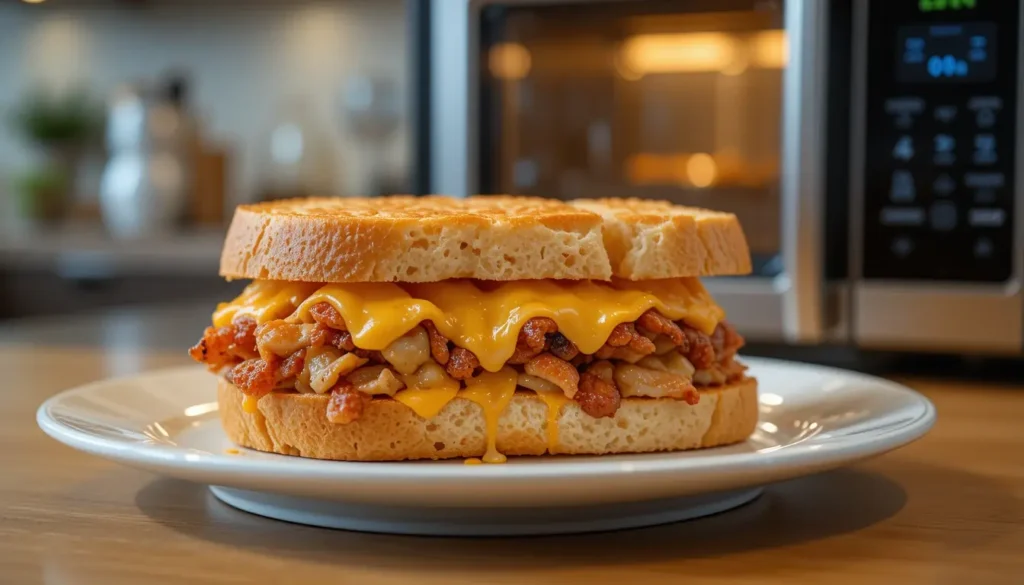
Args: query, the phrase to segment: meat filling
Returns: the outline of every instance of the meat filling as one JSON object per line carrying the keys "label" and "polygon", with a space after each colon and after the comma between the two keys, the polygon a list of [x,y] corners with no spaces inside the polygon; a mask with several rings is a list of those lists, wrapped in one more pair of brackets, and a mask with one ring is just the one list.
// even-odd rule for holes
{"label": "meat filling", "polygon": [[[309,308],[313,323],[303,324],[276,320],[259,325],[249,316],[238,316],[230,327],[207,327],[201,340],[188,352],[195,360],[225,374],[225,378],[248,395],[260,397],[276,390],[330,394],[328,417],[332,422],[345,423],[358,419],[372,393],[390,395],[404,386],[400,376],[429,372],[434,383],[441,384],[445,378],[464,381],[480,373],[481,367],[477,356],[447,339],[427,320],[381,352],[356,347],[339,312],[326,302]],[[678,398],[695,405],[700,396],[696,388],[726,384],[742,378],[745,368],[733,358],[745,342],[729,322],[721,322],[710,336],[681,321],[673,321],[651,308],[633,323],[617,324],[601,349],[587,356],[559,331],[556,322],[546,317],[527,320],[518,336],[516,350],[507,363],[527,379],[556,388],[578,403],[583,411],[595,418],[614,416],[623,397]]]}

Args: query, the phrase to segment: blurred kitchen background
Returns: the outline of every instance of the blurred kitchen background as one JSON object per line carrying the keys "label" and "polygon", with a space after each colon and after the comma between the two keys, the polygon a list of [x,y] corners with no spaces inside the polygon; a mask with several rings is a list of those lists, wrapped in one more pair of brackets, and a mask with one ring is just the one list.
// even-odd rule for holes
{"label": "blurred kitchen background", "polygon": [[824,349],[830,352],[1012,357],[1024,356],[1024,258],[1015,179],[1020,2],[905,0],[868,11],[868,0],[1,0],[0,22],[0,319],[144,307],[197,306],[228,297],[243,284],[223,282],[215,275],[225,224],[238,203],[307,195],[518,193],[560,198],[620,196],[654,198],[736,212],[745,227],[755,265],[750,277],[708,279],[707,285],[758,351]]}
{"label": "blurred kitchen background", "polygon": [[407,5],[401,0],[333,0],[97,1],[0,2],[0,318],[87,310],[108,306],[218,296],[227,286],[215,276],[225,222],[237,203],[314,194],[343,195],[409,191],[410,80]]}

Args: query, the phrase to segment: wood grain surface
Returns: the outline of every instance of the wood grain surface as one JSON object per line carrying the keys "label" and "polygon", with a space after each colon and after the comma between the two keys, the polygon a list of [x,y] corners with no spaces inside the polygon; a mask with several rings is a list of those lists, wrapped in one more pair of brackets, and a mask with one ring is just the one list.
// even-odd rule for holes
{"label": "wood grain surface", "polygon": [[34,412],[44,399],[66,388],[110,376],[188,362],[181,349],[208,318],[208,310],[166,311],[151,313],[123,313],[90,320],[74,319],[0,327],[0,584],[304,583],[400,584],[506,583],[781,584],[932,584],[1024,583],[1024,388],[918,379],[903,380],[935,401],[940,420],[932,432],[916,444],[852,468],[778,484],[749,506],[710,518],[654,528],[582,536],[521,539],[452,539],[370,535],[298,526],[248,515],[216,501],[202,486],[164,479],[79,453],[46,437],[35,425]]}

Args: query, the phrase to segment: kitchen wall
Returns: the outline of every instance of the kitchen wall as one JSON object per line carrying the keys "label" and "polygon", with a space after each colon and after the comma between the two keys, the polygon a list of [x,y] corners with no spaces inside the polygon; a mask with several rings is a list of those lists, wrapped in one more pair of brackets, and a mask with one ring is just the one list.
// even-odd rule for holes
{"label": "kitchen wall", "polygon": [[[6,116],[18,99],[33,87],[66,88],[82,83],[104,98],[119,84],[136,79],[152,79],[172,69],[188,74],[192,102],[202,120],[205,136],[228,147],[233,161],[228,182],[228,204],[246,200],[258,189],[262,162],[267,157],[269,128],[284,107],[302,110],[313,128],[322,131],[329,156],[329,183],[336,194],[355,193],[365,190],[372,149],[362,148],[344,115],[342,95],[352,75],[374,75],[394,80],[402,104],[408,104],[407,48],[403,0],[268,1],[246,2],[223,0],[204,2],[162,0],[145,2],[76,2],[53,0],[42,5],[0,4],[0,115]],[[34,154],[5,122],[0,124],[0,195],[10,191],[10,176],[31,163]],[[394,166],[407,166],[407,124],[403,122],[387,147]],[[95,196],[95,190],[87,185],[79,189],[81,197]]]}

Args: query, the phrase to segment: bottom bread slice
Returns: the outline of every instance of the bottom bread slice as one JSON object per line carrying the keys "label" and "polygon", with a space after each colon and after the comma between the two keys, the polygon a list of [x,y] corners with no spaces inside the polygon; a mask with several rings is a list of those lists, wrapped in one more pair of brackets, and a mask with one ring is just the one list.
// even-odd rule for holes
{"label": "bottom bread slice", "polygon": [[[384,461],[481,457],[486,450],[486,423],[483,409],[476,403],[459,397],[451,401],[433,419],[425,420],[404,405],[390,398],[374,398],[357,421],[347,424],[333,424],[326,419],[328,396],[311,394],[271,393],[258,400],[258,412],[248,413],[243,408],[244,393],[221,378],[218,390],[219,409],[224,430],[234,443],[257,450],[313,458],[352,461]],[[744,441],[753,432],[758,418],[757,381],[747,377],[734,384],[702,390],[699,404],[691,405],[677,399],[625,398],[614,417],[596,419],[585,414],[573,401],[562,406],[557,419],[557,432],[548,435],[548,406],[531,391],[517,391],[499,420],[496,442],[498,451],[507,455],[638,453],[711,447]]]}

